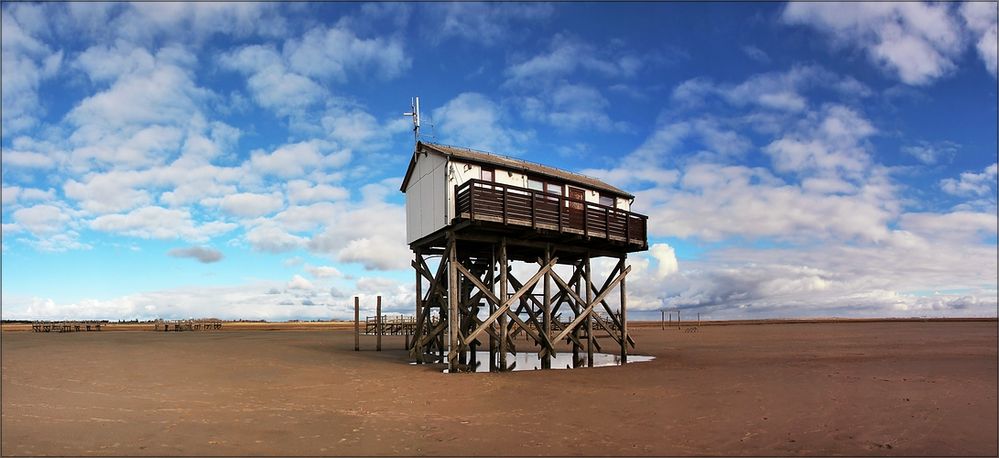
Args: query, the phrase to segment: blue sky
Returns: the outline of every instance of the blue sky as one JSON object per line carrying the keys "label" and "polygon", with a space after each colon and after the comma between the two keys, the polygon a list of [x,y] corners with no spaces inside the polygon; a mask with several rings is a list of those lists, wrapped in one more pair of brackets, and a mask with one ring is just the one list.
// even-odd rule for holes
{"label": "blue sky", "polygon": [[402,195],[398,189],[412,150],[409,97],[422,97],[423,139],[510,155],[600,177],[637,195],[633,209],[650,217],[650,251],[633,256],[628,300],[635,311],[678,307],[715,318],[834,316],[997,316],[996,179],[997,143],[996,4],[885,3],[421,4],[266,3],[4,4],[2,12],[3,318],[12,319],[198,317],[283,319],[348,318],[353,295],[383,295],[388,311],[409,312],[413,302]]}

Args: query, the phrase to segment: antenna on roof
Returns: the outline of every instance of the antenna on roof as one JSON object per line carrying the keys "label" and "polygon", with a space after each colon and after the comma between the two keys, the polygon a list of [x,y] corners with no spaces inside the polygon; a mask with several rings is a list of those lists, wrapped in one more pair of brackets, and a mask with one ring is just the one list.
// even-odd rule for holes
{"label": "antenna on roof", "polygon": [[418,96],[411,99],[411,111],[403,114],[405,116],[411,116],[413,119],[414,128],[413,126],[414,137],[415,141],[419,141],[420,118],[419,103],[419,98]]}

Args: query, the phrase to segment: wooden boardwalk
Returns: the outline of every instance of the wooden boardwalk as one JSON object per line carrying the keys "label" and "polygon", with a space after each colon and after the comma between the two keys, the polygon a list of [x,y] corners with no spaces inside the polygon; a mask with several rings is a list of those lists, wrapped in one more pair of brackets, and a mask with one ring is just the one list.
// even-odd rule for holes
{"label": "wooden boardwalk", "polygon": [[218,319],[198,319],[194,320],[156,320],[154,323],[154,331],[199,331],[218,330],[222,329],[222,321]]}
{"label": "wooden boardwalk", "polygon": [[107,321],[63,321],[57,322],[37,321],[32,323],[32,332],[68,332],[91,331],[100,331],[102,325],[106,325]]}

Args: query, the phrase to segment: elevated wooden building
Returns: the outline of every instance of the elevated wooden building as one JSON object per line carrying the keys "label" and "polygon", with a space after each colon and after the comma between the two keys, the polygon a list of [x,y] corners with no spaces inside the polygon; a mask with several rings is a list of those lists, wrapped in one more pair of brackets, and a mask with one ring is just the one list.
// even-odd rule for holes
{"label": "elevated wooden building", "polygon": [[[613,339],[623,362],[627,360],[628,345],[635,345],[627,331],[626,299],[627,253],[647,250],[647,217],[630,211],[633,195],[594,178],[530,162],[472,150],[418,141],[400,190],[406,194],[407,240],[414,253],[416,276],[416,332],[410,354],[420,362],[446,359],[450,372],[474,370],[477,352],[488,350],[490,370],[507,370],[507,355],[516,350],[516,336],[523,332],[534,345],[543,368],[550,368],[559,341],[567,340],[573,354],[572,365],[593,364],[593,352],[601,345],[594,339],[597,331]],[[617,260],[616,266],[605,280],[597,282],[590,267],[593,257],[611,257]],[[515,278],[509,267],[514,260],[538,266],[530,278]],[[571,266],[571,274],[565,279],[554,270],[555,265]],[[619,308],[615,311],[606,299],[619,293]],[[556,320],[556,316],[568,316],[567,321]]]}

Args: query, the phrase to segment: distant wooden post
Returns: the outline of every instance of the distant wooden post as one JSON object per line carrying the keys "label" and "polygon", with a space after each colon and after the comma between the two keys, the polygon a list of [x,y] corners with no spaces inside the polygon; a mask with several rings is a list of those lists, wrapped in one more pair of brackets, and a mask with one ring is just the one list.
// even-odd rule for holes
{"label": "distant wooden post", "polygon": [[382,327],[381,304],[381,295],[377,296],[376,311],[376,351],[381,351],[381,346],[383,329]]}
{"label": "distant wooden post", "polygon": [[681,323],[680,312],[678,309],[677,314],[677,329],[680,330],[681,328]]}
{"label": "distant wooden post", "polygon": [[665,310],[661,310],[661,329],[664,330],[666,329],[666,314]]}
{"label": "distant wooden post", "polygon": [[355,295],[354,302],[354,350],[359,352],[359,298]]}

